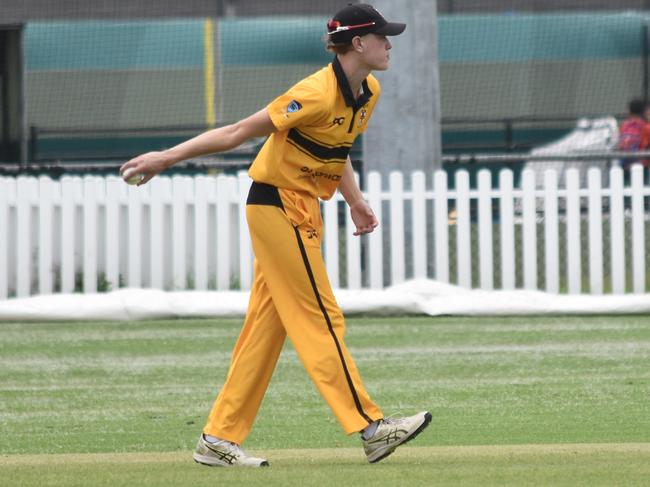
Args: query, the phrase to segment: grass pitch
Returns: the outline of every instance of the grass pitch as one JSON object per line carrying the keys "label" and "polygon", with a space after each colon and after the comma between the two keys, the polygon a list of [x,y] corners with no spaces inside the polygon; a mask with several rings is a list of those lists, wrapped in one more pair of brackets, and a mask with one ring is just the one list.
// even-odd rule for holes
{"label": "grass pitch", "polygon": [[357,438],[344,436],[302,368],[289,344],[283,353],[246,449],[267,455],[273,467],[259,471],[212,469],[191,463],[191,451],[228,366],[231,349],[239,330],[241,320],[158,321],[123,323],[0,323],[0,486],[93,485],[214,485],[217,481],[237,485],[527,485],[646,485],[650,470],[650,316],[604,317],[446,318],[414,317],[349,319],[346,341],[372,395],[387,414],[432,410],[434,419],[430,427],[409,445],[376,466],[366,464]]}
{"label": "grass pitch", "polygon": [[403,447],[388,460],[375,465],[366,464],[364,454],[357,448],[323,449],[287,449],[260,451],[274,460],[270,469],[228,469],[203,467],[188,462],[188,452],[100,454],[13,455],[0,459],[0,471],[5,479],[15,479],[20,482],[6,485],[102,487],[127,486],[158,487],[162,485],[208,487],[218,485],[311,486],[378,486],[493,485],[565,485],[569,486],[586,485],[646,485],[650,474],[650,446],[646,444],[542,445],[459,447]]}

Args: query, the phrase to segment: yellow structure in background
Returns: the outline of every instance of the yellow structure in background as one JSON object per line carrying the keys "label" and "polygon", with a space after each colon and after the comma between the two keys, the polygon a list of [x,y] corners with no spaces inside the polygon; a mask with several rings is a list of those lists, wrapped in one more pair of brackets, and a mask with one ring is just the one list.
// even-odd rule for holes
{"label": "yellow structure in background", "polygon": [[215,82],[214,59],[214,38],[213,33],[214,31],[212,19],[206,19],[204,23],[204,89],[205,111],[205,119],[207,127],[214,127],[216,123],[215,104]]}

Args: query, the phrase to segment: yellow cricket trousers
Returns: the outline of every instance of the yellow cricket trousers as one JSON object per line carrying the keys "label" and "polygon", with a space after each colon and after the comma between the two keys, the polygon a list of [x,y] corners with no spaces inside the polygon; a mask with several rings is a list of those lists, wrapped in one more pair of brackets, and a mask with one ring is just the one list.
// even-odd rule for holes
{"label": "yellow cricket trousers", "polygon": [[308,195],[254,182],[247,201],[247,218],[255,255],[254,278],[247,315],[241,332],[233,351],[231,365],[225,382],[210,412],[204,433],[241,444],[249,433],[270,380],[286,336],[290,339],[307,372],[347,434],[362,430],[371,422],[382,418],[383,414],[370,398],[363,385],[358,371],[344,343],[344,319],[331,288],[320,249],[322,224],[318,199]]}

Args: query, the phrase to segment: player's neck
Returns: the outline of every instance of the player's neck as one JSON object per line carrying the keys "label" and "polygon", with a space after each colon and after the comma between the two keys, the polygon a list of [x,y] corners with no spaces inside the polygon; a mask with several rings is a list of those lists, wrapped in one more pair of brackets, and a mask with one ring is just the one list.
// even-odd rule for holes
{"label": "player's neck", "polygon": [[344,56],[346,55],[337,57],[348,80],[350,87],[355,99],[360,96],[362,83],[372,71],[363,66],[361,66],[356,58],[352,56]]}

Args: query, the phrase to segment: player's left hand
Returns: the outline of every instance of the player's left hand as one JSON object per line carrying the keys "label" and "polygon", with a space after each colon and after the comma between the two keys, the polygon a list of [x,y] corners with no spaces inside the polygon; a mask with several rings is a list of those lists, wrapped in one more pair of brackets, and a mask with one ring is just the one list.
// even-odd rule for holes
{"label": "player's left hand", "polygon": [[353,235],[355,236],[359,236],[363,234],[371,233],[379,224],[379,223],[373,211],[369,205],[365,200],[361,199],[351,206],[350,209],[352,219],[356,227],[356,230]]}

